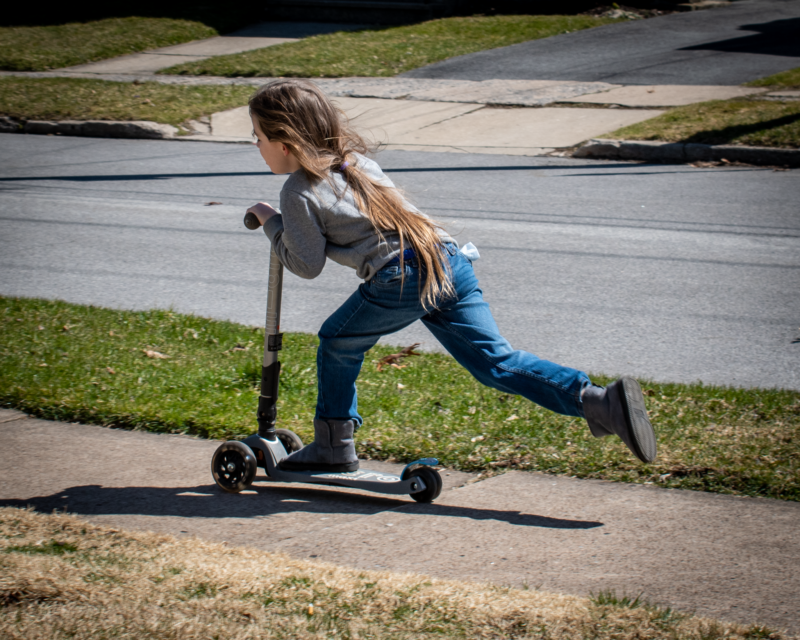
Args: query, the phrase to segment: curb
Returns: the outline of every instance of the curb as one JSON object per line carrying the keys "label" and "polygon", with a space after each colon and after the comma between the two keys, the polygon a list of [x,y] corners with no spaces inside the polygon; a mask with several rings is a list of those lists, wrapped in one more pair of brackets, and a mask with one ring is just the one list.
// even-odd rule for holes
{"label": "curb", "polygon": [[158,139],[173,138],[179,130],[174,126],[148,121],[102,121],[98,120],[82,121],[22,121],[7,117],[0,117],[0,133],[19,133],[110,138],[147,139]]}
{"label": "curb", "polygon": [[635,160],[664,163],[686,163],[699,161],[710,162],[734,162],[755,165],[800,167],[800,149],[778,149],[766,147],[756,147],[729,145],[712,145],[692,143],[667,143],[648,141],[635,141],[604,139],[591,139],[573,152],[571,157],[580,158],[591,158]]}

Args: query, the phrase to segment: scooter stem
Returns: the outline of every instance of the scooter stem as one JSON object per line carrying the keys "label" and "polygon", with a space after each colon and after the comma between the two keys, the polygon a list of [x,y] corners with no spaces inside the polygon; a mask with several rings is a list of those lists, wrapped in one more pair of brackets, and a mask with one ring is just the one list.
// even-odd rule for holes
{"label": "scooter stem", "polygon": [[257,417],[259,428],[258,435],[262,438],[269,440],[276,440],[275,424],[277,415],[278,386],[280,371],[280,363],[278,359],[278,353],[282,348],[282,335],[280,331],[280,316],[283,274],[283,266],[278,257],[276,250],[272,247],[270,253],[264,351],[262,366],[261,387]]}

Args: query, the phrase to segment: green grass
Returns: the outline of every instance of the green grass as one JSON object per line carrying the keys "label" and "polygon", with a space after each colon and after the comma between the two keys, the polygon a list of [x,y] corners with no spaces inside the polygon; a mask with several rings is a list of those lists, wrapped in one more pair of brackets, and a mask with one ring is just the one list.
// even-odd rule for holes
{"label": "green grass", "polygon": [[107,19],[83,24],[75,23],[53,26],[13,27],[0,27],[0,69],[19,71],[43,71],[102,60],[149,49],[173,45],[217,35],[216,30],[194,21],[157,18],[128,17]]}
{"label": "green grass", "polygon": [[730,144],[785,148],[800,148],[800,101],[775,101],[755,99],[738,99],[704,102],[676,108],[649,120],[620,129],[603,137],[636,140],[651,140],[713,144]]}
{"label": "green grass", "polygon": [[761,87],[768,87],[772,89],[800,89],[800,67],[746,83],[746,86]]}
{"label": "green grass", "polygon": [[57,120],[146,120],[175,125],[205,115],[245,105],[254,91],[254,87],[227,85],[201,86],[183,86],[165,85],[151,82],[140,84],[66,78],[28,78],[6,77],[0,79],[0,114],[24,120],[34,119]]}
{"label": "green grass", "polygon": [[390,76],[452,57],[616,22],[625,21],[589,16],[554,16],[483,16],[446,18],[408,26],[328,34],[245,53],[214,57],[203,61],[178,65],[158,72],[168,74],[239,76],[345,77],[349,76],[378,77]]}
{"label": "green grass", "polygon": [[[726,493],[800,500],[800,393],[793,391],[723,388],[699,385],[665,384],[643,381],[648,408],[659,437],[659,457],[652,465],[639,464],[618,440],[592,438],[583,420],[556,415],[525,400],[481,386],[447,355],[429,354],[405,359],[406,368],[378,371],[375,362],[392,350],[378,347],[368,354],[359,382],[360,410],[366,421],[357,438],[359,456],[404,461],[433,455],[455,469],[489,472],[517,469]],[[0,298],[0,403],[44,418],[163,432],[189,433],[214,438],[235,438],[254,432],[263,330],[164,311],[126,312],[34,299]],[[279,423],[310,441],[316,396],[315,337],[292,333],[284,337]],[[167,360],[147,357],[146,349],[168,355]]]}

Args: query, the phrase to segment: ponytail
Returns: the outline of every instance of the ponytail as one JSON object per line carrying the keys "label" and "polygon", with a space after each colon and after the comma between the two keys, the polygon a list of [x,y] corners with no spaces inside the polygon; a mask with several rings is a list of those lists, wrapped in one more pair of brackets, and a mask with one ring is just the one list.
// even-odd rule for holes
{"label": "ponytail", "polygon": [[356,161],[355,154],[365,154],[371,150],[363,138],[351,129],[343,113],[336,109],[319,89],[309,82],[289,79],[274,81],[261,87],[249,101],[250,112],[268,140],[283,143],[298,161],[306,176],[312,184],[325,180],[334,186],[333,173],[338,172],[343,176],[359,210],[367,217],[382,240],[386,232],[398,233],[401,259],[407,245],[413,248],[420,265],[420,300],[425,308],[436,308],[438,300],[453,294],[453,288],[449,276],[449,263],[443,259],[442,244],[437,225],[431,219],[408,207],[399,189],[381,184],[363,172]]}

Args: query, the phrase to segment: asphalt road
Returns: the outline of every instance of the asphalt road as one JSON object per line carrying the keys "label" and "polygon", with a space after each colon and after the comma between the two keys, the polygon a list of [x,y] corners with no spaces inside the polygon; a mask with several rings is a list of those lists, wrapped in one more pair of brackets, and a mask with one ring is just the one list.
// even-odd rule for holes
{"label": "asphalt road", "polygon": [[405,77],[470,80],[509,79],[599,81],[622,84],[699,85],[735,85],[800,66],[800,0],[739,0],[728,7],[710,10],[674,14],[591,29],[457,57],[405,73]]}
{"label": "asphalt road", "polygon": [[[561,159],[404,152],[383,152],[378,160],[421,208],[444,223],[462,244],[472,240],[483,256],[475,267],[502,331],[517,347],[589,372],[626,373],[657,380],[800,389],[800,261],[799,172],[754,168],[695,169],[691,167]],[[52,298],[120,308],[165,308],[257,325],[263,323],[269,242],[262,233],[246,231],[241,223],[244,209],[258,199],[276,202],[284,177],[270,175],[250,145],[169,141],[128,141],[1,134],[0,139],[0,294]],[[282,330],[316,332],[323,320],[359,283],[353,272],[329,262],[321,277],[309,282],[289,275],[285,282]],[[421,341],[425,350],[439,346],[421,324],[385,340],[394,345]]]}

